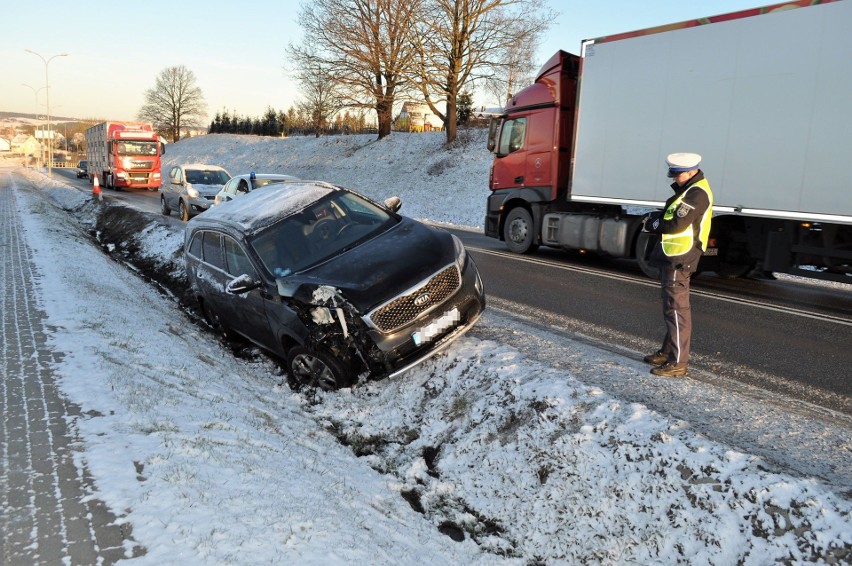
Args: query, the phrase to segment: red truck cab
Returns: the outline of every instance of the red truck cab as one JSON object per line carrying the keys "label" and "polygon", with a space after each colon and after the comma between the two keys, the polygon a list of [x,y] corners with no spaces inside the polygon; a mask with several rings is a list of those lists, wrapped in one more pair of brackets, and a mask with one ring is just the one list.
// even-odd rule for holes
{"label": "red truck cab", "polygon": [[[542,209],[564,195],[568,187],[573,144],[573,128],[576,105],[580,58],[564,51],[559,51],[541,68],[535,83],[522,90],[510,100],[503,115],[492,120],[488,146],[495,154],[490,176],[489,188],[492,192],[488,199],[485,227],[486,236],[502,238],[505,222],[502,211],[510,209],[521,203],[535,226],[539,226]],[[533,225],[520,229],[538,232]]]}

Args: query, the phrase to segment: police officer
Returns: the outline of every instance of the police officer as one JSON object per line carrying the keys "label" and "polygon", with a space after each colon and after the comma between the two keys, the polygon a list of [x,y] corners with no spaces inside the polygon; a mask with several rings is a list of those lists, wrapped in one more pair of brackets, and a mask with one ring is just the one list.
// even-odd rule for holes
{"label": "police officer", "polygon": [[661,348],[653,354],[644,357],[644,361],[653,365],[652,374],[665,377],[686,376],[689,356],[692,325],[689,292],[690,276],[697,268],[698,263],[707,246],[711,223],[713,196],[708,182],[699,168],[701,156],[694,153],[674,153],[667,156],[668,177],[674,180],[671,186],[675,193],[666,202],[663,211],[656,211],[647,215],[643,221],[643,230],[660,236],[660,240],[651,253],[650,264],[660,269],[663,311],[666,333]]}

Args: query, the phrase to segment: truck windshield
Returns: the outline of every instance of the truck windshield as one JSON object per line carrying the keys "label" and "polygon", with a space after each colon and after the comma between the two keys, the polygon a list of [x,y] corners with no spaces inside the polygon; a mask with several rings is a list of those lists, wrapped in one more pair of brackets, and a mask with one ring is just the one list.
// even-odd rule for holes
{"label": "truck windshield", "polygon": [[138,155],[153,156],[157,155],[158,147],[158,143],[154,141],[122,141],[117,144],[118,152],[119,155]]}

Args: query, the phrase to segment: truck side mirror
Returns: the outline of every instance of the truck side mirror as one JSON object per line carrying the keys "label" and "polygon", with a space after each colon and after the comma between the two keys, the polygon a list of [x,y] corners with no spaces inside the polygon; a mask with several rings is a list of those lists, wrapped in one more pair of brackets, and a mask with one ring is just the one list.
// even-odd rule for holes
{"label": "truck side mirror", "polygon": [[489,152],[493,152],[497,146],[497,138],[502,122],[502,117],[492,117],[489,122],[489,129],[487,147]]}

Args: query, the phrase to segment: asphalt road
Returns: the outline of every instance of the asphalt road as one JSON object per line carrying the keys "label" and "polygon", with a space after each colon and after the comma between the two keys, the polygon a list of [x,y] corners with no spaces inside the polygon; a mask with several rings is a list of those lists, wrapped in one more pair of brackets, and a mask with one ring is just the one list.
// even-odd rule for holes
{"label": "asphalt road", "polygon": [[[852,415],[852,285],[829,286],[809,281],[788,279],[769,281],[744,279],[726,280],[711,274],[702,274],[693,279],[691,299],[694,325],[690,375],[732,380]],[[642,274],[635,262],[602,259],[591,256],[540,247],[536,254],[521,256],[510,253],[502,242],[465,230],[450,230],[462,239],[481,271],[490,305],[543,324],[565,330],[620,353],[631,352],[639,357],[658,348],[663,332],[659,285]],[[139,190],[103,191],[104,198],[125,201],[142,210],[159,213],[159,192]],[[86,191],[91,186],[86,179],[77,180],[73,170],[56,170]],[[167,222],[181,223],[174,215]]]}
{"label": "asphalt road", "polygon": [[[778,280],[722,279],[712,274],[702,274],[693,279],[691,300],[694,324],[691,369],[718,378],[734,380],[852,415],[852,286],[827,286],[809,281]],[[531,255],[521,256],[508,252],[503,243],[476,233],[453,230],[464,242],[481,272],[490,303],[523,314],[540,324],[554,324],[612,350],[634,352],[639,357],[658,348],[664,332],[658,283],[645,277],[634,262],[607,260],[591,256],[544,248]]]}

